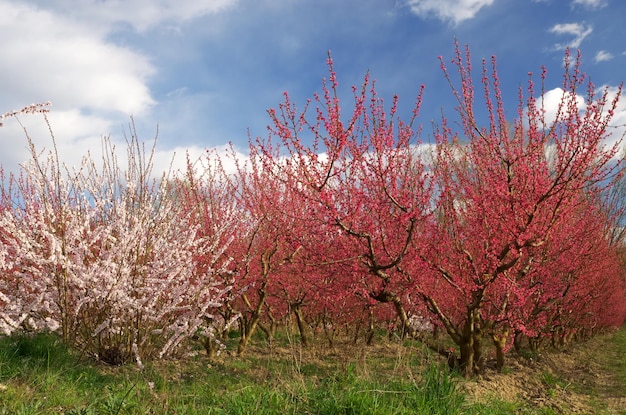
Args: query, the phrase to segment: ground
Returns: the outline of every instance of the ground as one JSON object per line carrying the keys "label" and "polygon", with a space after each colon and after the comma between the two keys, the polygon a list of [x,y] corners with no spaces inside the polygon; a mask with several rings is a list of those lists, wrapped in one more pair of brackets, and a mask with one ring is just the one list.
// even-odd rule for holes
{"label": "ground", "polygon": [[576,414],[626,414],[626,380],[624,376],[626,361],[622,343],[609,342],[607,336],[601,336],[591,340],[573,345],[563,352],[544,352],[532,359],[519,357],[509,359],[507,367],[503,374],[488,370],[484,375],[475,380],[464,382],[463,387],[468,391],[468,399],[475,402],[483,402],[495,399],[510,402],[519,402],[525,408],[536,408],[545,413]]}

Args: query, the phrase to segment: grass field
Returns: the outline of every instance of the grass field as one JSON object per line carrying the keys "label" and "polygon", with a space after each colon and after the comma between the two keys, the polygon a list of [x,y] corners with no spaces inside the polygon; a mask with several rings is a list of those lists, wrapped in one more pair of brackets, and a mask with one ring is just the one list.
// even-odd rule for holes
{"label": "grass field", "polygon": [[318,345],[305,350],[288,342],[272,348],[252,348],[247,356],[239,358],[224,355],[212,361],[202,354],[184,359],[147,364],[141,371],[134,364],[111,368],[72,353],[52,335],[0,338],[0,414],[284,414],[481,414],[626,413],[626,383],[626,330],[622,330],[575,346],[567,353],[549,353],[533,362],[512,359],[506,374],[488,373],[478,380],[465,380],[449,372],[439,359],[416,344],[399,344],[382,339],[374,346],[347,347],[331,350]]}

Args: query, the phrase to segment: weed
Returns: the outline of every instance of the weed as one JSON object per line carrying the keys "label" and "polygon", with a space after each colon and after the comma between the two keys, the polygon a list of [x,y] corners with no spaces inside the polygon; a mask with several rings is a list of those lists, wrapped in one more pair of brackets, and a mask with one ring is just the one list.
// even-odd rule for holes
{"label": "weed", "polygon": [[570,384],[558,376],[552,373],[553,372],[544,371],[541,375],[542,382],[548,387],[547,392],[548,396],[553,397],[556,389],[565,389],[570,386]]}

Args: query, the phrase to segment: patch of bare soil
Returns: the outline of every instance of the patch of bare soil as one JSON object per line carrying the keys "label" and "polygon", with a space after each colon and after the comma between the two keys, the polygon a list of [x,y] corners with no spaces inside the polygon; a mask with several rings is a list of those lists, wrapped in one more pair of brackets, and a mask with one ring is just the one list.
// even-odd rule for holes
{"label": "patch of bare soil", "polygon": [[575,344],[565,351],[545,351],[534,359],[528,359],[520,357],[509,357],[504,374],[488,369],[484,375],[475,380],[468,381],[463,384],[471,401],[484,402],[494,399],[520,404],[520,413],[535,409],[539,412],[545,409],[544,413],[573,414],[626,414],[626,386],[611,369],[611,365],[618,359],[626,359],[626,357],[610,346],[605,337],[599,337],[583,343]]}

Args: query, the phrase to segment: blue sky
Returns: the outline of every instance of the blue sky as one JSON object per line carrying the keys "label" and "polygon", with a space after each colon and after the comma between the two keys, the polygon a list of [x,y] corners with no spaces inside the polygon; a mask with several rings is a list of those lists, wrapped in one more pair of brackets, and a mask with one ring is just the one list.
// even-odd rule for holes
{"label": "blue sky", "polygon": [[[331,50],[344,99],[350,102],[349,86],[360,84],[367,70],[376,81],[379,95],[388,101],[398,93],[403,115],[409,111],[421,84],[426,86],[421,122],[424,126],[423,140],[428,140],[431,121],[439,118],[442,110],[451,116],[455,103],[439,67],[440,54],[448,60],[454,55],[453,39],[471,46],[477,76],[481,59],[496,55],[502,84],[511,112],[515,109],[518,85],[526,83],[528,71],[539,74],[542,64],[548,68],[547,90],[559,87],[564,47],[580,48],[583,55],[583,68],[598,86],[616,87],[626,76],[626,29],[623,24],[626,2],[622,0],[81,0],[0,0],[0,35],[2,39],[0,114],[37,102],[52,101],[50,118],[62,159],[74,164],[89,150],[98,155],[101,135],[110,135],[114,142],[124,143],[123,130],[133,114],[142,139],[151,140],[159,125],[158,168],[164,168],[175,151],[179,166],[186,151],[198,156],[204,148],[222,148],[230,141],[245,154],[248,135],[266,137],[267,109],[280,104],[284,90],[289,92],[296,103],[302,103],[320,88],[321,79],[327,75],[326,54]],[[14,120],[5,120],[0,132],[0,163],[11,172],[27,157],[25,136]],[[49,134],[39,117],[20,117],[38,146],[50,148]],[[626,124],[626,104],[617,112],[616,123]]]}

